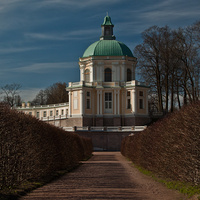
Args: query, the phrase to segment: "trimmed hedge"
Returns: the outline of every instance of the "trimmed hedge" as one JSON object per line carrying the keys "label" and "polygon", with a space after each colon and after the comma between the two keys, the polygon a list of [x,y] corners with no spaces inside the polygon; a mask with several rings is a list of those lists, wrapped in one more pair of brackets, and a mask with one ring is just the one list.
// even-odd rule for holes
{"label": "trimmed hedge", "polygon": [[200,184],[200,103],[199,101],[194,104],[185,107],[179,111],[171,114],[159,121],[155,123],[144,131],[138,134],[134,134],[133,136],[128,136],[122,141],[121,152],[123,155],[129,158],[136,164],[163,177],[168,178],[175,180],[191,183],[195,185]]}
{"label": "trimmed hedge", "polygon": [[28,180],[37,179],[48,175],[55,171],[70,168],[76,166],[80,160],[82,160],[92,154],[93,149],[91,140],[86,138],[80,137],[76,134],[72,133],[68,133],[61,129],[43,122],[33,117],[9,108],[3,104],[0,104],[0,189],[12,187]]}

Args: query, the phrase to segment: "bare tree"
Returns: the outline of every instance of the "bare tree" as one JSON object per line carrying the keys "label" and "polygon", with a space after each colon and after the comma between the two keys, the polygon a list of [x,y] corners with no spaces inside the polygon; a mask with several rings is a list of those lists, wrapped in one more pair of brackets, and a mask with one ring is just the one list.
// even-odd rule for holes
{"label": "bare tree", "polygon": [[[166,111],[166,112],[171,111],[172,112],[175,106],[181,108],[182,104],[185,104],[193,102],[200,98],[200,26],[200,22],[198,22],[192,26],[189,26],[183,29],[171,30],[168,26],[162,27],[153,26],[146,30],[142,33],[143,43],[135,47],[135,54],[138,59],[139,70],[142,79],[150,84],[151,88],[151,96],[149,99],[154,99],[154,105],[157,104],[157,109],[159,112]],[[181,95],[183,98],[183,103],[181,101]]]}
{"label": "bare tree", "polygon": [[46,89],[45,91],[47,98],[47,104],[59,103],[68,102],[68,94],[66,90],[66,86],[67,87],[66,83],[62,83],[58,82],[59,83],[56,83]]}
{"label": "bare tree", "polygon": [[66,83],[62,83],[58,82],[59,83],[54,83],[53,85],[48,87],[44,90],[40,90],[38,94],[37,94],[35,98],[32,102],[33,105],[39,105],[52,104],[59,103],[68,102],[68,94],[66,90]]}
{"label": "bare tree", "polygon": [[158,111],[161,112],[163,111],[163,102],[162,89],[163,91],[162,82],[162,72],[161,51],[161,39],[160,28],[156,26],[153,26],[148,29],[142,33],[143,39],[144,40],[142,44],[137,46],[136,45],[135,52],[137,58],[138,56],[138,61],[141,72],[142,75],[146,82],[150,83],[151,84],[153,93],[156,94],[157,98]]}
{"label": "bare tree", "polygon": [[31,103],[34,105],[45,105],[47,101],[45,91],[44,90],[40,90],[38,94],[36,96]]}
{"label": "bare tree", "polygon": [[21,98],[19,95],[20,91],[19,90],[21,87],[21,85],[16,83],[11,83],[13,84],[6,84],[6,85],[1,87],[1,91],[0,94],[4,95],[3,96],[3,102],[7,104],[11,107],[13,107],[20,104]]}
{"label": "bare tree", "polygon": [[195,35],[193,32],[193,27],[190,26],[185,29],[180,29],[174,34],[176,34],[177,42],[174,49],[174,53],[179,60],[181,64],[181,76],[179,84],[183,88],[184,94],[183,93],[184,99],[184,104],[187,104],[189,100],[190,103],[195,101],[199,98],[198,94],[199,88],[199,81],[200,77],[199,74],[200,60],[199,62],[200,57],[199,53],[199,49],[198,45],[196,41]]}

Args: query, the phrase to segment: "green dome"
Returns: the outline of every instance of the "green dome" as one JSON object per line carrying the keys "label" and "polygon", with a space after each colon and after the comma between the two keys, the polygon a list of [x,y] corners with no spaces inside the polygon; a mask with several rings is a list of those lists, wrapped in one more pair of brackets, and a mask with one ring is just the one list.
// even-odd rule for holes
{"label": "green dome", "polygon": [[114,40],[100,40],[90,45],[85,51],[83,55],[83,57],[96,56],[125,56],[134,57],[130,49],[124,44],[118,41]]}

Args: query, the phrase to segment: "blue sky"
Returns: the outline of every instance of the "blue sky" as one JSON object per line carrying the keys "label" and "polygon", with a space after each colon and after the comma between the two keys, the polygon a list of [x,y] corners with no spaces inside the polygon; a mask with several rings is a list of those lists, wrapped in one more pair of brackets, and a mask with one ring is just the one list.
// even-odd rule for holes
{"label": "blue sky", "polygon": [[136,0],[72,0],[0,0],[0,86],[13,83],[18,83],[22,85],[20,96],[21,95],[24,101],[32,100],[39,91],[57,82],[74,82],[79,81],[79,67],[78,62],[87,47],[92,43],[98,40],[101,34],[101,25],[107,12],[111,18],[114,25],[114,34],[117,40],[123,42],[132,50],[138,44],[142,43],[141,33],[152,25],[163,26],[167,25],[172,28],[184,27],[192,24],[200,19],[200,0]]}

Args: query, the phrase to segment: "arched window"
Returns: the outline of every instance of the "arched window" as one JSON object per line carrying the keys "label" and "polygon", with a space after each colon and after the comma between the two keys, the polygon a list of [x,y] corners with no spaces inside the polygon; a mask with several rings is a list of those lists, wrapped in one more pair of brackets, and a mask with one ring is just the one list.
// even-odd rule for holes
{"label": "arched window", "polygon": [[84,81],[86,82],[90,82],[90,73],[89,69],[86,69],[84,73]]}
{"label": "arched window", "polygon": [[127,81],[131,81],[132,79],[132,74],[131,69],[127,69]]}
{"label": "arched window", "polygon": [[112,82],[112,70],[110,68],[106,68],[104,72],[104,78],[105,82]]}

